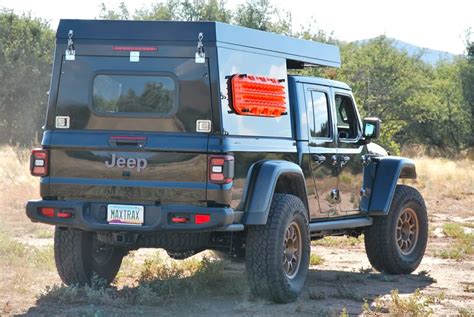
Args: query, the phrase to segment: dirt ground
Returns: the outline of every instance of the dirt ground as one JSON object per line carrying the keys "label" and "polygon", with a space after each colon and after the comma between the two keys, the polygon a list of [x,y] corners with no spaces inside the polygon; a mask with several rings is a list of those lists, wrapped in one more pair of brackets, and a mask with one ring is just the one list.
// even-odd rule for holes
{"label": "dirt ground", "polygon": [[[171,298],[163,306],[147,307],[124,307],[92,306],[88,304],[70,305],[60,305],[46,301],[38,301],[36,296],[45,290],[45,286],[61,282],[54,270],[43,271],[40,267],[36,269],[42,276],[31,285],[27,279],[21,279],[18,275],[23,273],[21,269],[17,272],[1,272],[0,306],[5,314],[48,315],[127,315],[131,314],[142,315],[157,314],[165,316],[208,315],[241,315],[245,316],[258,315],[337,315],[345,309],[351,315],[359,315],[364,313],[362,306],[365,298],[370,303],[378,296],[388,298],[392,289],[398,289],[400,294],[412,294],[419,288],[423,295],[440,298],[439,302],[430,305],[436,315],[457,315],[461,308],[469,312],[474,311],[474,294],[472,290],[474,283],[474,260],[472,256],[460,261],[434,257],[435,252],[444,248],[449,248],[452,242],[440,232],[441,225],[447,221],[466,222],[474,222],[474,216],[472,212],[473,200],[470,196],[462,200],[429,201],[432,230],[427,252],[418,270],[411,275],[403,276],[393,276],[383,275],[372,271],[365,254],[363,243],[359,242],[354,245],[347,245],[344,237],[332,239],[334,246],[316,245],[312,247],[312,252],[324,259],[324,263],[311,268],[304,292],[296,303],[280,305],[252,299],[246,289],[235,295],[222,295],[208,290],[201,296],[186,297],[184,303],[182,297],[178,295]],[[245,279],[244,263],[231,262],[224,269],[225,280]],[[38,246],[52,244],[52,238],[41,239],[32,237],[20,239],[26,243]],[[140,263],[155,251],[148,249],[135,252],[134,257]],[[126,277],[121,277],[116,284],[123,285],[130,283]],[[5,287],[9,280],[23,285],[14,284],[13,289]],[[471,286],[471,292],[466,290],[467,284]],[[32,272],[26,272],[26,277]]]}
{"label": "dirt ground", "polygon": [[[468,234],[474,231],[474,191],[470,180],[471,187],[458,195],[437,195],[427,186],[421,186],[428,206],[430,223],[430,236],[426,254],[420,266],[413,274],[404,276],[391,276],[372,271],[365,253],[363,241],[341,237],[313,244],[311,252],[324,259],[322,264],[312,265],[303,293],[297,302],[289,304],[276,304],[252,298],[248,291],[245,279],[245,267],[243,262],[226,261],[222,277],[215,283],[221,283],[220,287],[213,286],[212,281],[206,288],[185,296],[179,292],[171,295],[161,304],[147,305],[116,305],[116,301],[108,305],[79,301],[65,304],[52,295],[51,286],[60,284],[60,280],[55,270],[52,249],[52,230],[48,226],[30,223],[24,214],[23,207],[20,203],[0,207],[1,229],[14,237],[14,245],[9,244],[9,253],[1,253],[4,247],[0,240],[0,315],[61,316],[119,316],[142,315],[179,316],[204,315],[209,316],[276,316],[291,315],[314,316],[342,316],[367,314],[368,308],[374,310],[375,302],[390,302],[392,290],[397,290],[402,299],[413,295],[418,288],[421,292],[421,299],[430,298],[429,307],[434,315],[444,316],[449,315],[474,316],[474,255],[468,254],[456,259],[447,259],[440,257],[440,251],[455,248],[456,240],[443,234],[443,223],[460,223]],[[145,249],[133,252],[125,261],[116,283],[117,288],[135,287],[138,283],[132,270],[141,267],[144,261],[155,254],[155,250]],[[0,188],[3,201],[16,194]],[[25,200],[36,195],[34,191],[26,190],[20,196]],[[24,246],[37,250],[33,253],[24,250]],[[18,254],[17,260],[8,254]],[[364,301],[368,306],[363,309]]]}

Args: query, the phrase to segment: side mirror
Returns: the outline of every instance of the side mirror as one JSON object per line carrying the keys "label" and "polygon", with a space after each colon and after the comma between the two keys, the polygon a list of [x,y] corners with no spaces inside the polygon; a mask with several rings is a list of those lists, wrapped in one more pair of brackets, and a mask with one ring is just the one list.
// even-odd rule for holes
{"label": "side mirror", "polygon": [[378,118],[365,118],[363,121],[363,136],[366,141],[370,141],[371,139],[375,139],[379,137],[380,135],[380,128],[381,120]]}

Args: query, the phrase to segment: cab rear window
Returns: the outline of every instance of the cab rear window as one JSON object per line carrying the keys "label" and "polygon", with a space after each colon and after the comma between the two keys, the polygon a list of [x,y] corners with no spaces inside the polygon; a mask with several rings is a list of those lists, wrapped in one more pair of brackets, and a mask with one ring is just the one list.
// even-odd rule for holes
{"label": "cab rear window", "polygon": [[114,115],[126,114],[138,115],[143,114],[161,116],[165,117],[174,115],[177,110],[177,86],[174,78],[167,75],[134,75],[112,74],[99,74],[94,77],[93,82],[93,101],[92,105],[94,110],[99,113]]}

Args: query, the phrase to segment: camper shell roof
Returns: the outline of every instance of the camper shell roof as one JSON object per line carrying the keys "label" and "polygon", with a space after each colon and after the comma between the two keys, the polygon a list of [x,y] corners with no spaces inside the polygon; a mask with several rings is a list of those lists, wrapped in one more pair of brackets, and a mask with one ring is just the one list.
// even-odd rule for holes
{"label": "camper shell roof", "polygon": [[334,67],[340,67],[340,52],[337,46],[299,39],[268,32],[217,22],[146,21],[90,20],[60,20],[57,35],[58,42],[67,41],[69,29],[73,31],[73,39],[78,40],[118,40],[182,42],[197,42],[198,34],[202,32],[204,45],[234,49],[242,49],[285,58],[289,68],[301,68],[307,65],[316,65]]}

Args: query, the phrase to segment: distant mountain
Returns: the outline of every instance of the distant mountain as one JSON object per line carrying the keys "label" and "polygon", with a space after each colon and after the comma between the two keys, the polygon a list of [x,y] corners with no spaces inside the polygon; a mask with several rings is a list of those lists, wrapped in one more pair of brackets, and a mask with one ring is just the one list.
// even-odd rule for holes
{"label": "distant mountain", "polygon": [[[401,51],[406,51],[410,55],[414,55],[422,53],[421,58],[425,62],[433,65],[442,60],[452,61],[458,55],[447,52],[422,47],[399,40],[392,38],[387,38],[392,41],[394,47]],[[359,40],[354,42],[364,44],[372,39],[367,39],[363,40]]]}

